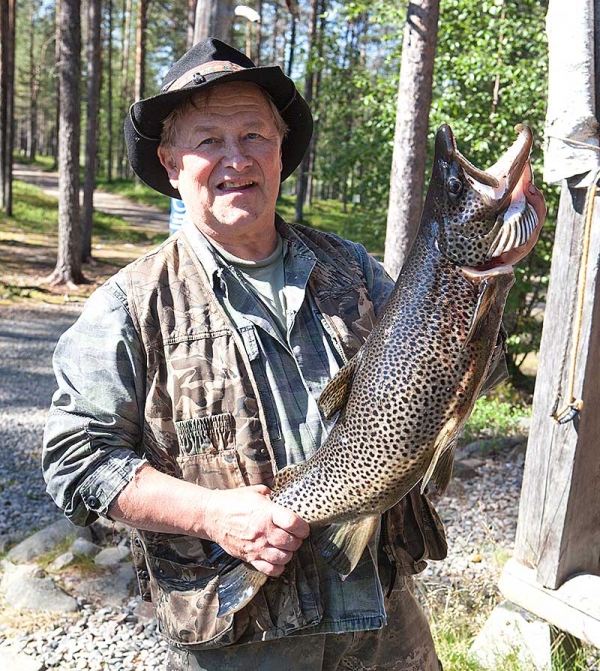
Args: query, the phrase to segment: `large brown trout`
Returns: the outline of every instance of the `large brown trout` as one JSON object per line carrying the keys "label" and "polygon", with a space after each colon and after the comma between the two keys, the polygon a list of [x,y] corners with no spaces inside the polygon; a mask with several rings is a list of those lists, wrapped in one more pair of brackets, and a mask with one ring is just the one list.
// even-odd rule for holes
{"label": "large brown trout", "polygon": [[[536,242],[541,224],[524,194],[532,179],[529,159],[533,134],[526,126],[517,126],[518,139],[499,162],[485,172],[472,165],[457,149],[450,127],[444,124],[437,133],[433,169],[418,235],[378,324],[355,357],[345,365],[324,390],[318,402],[327,418],[340,413],[326,441],[307,462],[285,468],[277,474],[271,499],[295,512],[314,528],[311,537],[329,564],[345,576],[351,572],[360,558],[382,514],[420,483],[423,489],[431,478],[442,492],[451,477],[455,439],[468,418],[485,379],[497,340],[507,295],[515,280],[512,265],[525,256]],[[254,596],[268,577],[236,559],[232,567],[220,574],[219,615],[236,612]]]}

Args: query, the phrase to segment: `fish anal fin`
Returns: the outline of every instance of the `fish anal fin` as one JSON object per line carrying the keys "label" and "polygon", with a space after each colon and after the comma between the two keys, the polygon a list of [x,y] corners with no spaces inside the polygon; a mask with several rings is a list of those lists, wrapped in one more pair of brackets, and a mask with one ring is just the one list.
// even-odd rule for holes
{"label": "fish anal fin", "polygon": [[240,562],[238,566],[219,576],[219,583],[217,588],[217,592],[219,603],[218,617],[224,617],[230,614],[237,612],[251,601],[265,582],[268,576],[244,562]]}
{"label": "fish anal fin", "polygon": [[441,494],[443,494],[447,488],[451,478],[454,464],[454,457],[456,449],[456,442],[454,439],[440,456],[437,463],[431,478],[435,485],[437,490]]}
{"label": "fish anal fin", "polygon": [[318,404],[326,419],[329,419],[346,405],[347,400],[350,393],[355,370],[358,362],[358,354],[344,365],[327,385],[322,392],[318,400]]}
{"label": "fish anal fin", "polygon": [[320,531],[316,531],[316,546],[326,562],[344,578],[348,576],[354,570],[378,525],[379,515],[365,517],[357,521],[332,524]]}
{"label": "fish anal fin", "polygon": [[[451,449],[453,458],[454,451],[453,446],[461,424],[457,418],[450,418],[442,428],[435,440],[433,456],[421,483],[421,493],[423,493],[429,481],[433,477],[441,458],[448,449]],[[443,461],[440,467],[442,474],[446,471],[448,464]],[[441,478],[441,472],[437,477]],[[434,482],[437,488],[436,479]]]}

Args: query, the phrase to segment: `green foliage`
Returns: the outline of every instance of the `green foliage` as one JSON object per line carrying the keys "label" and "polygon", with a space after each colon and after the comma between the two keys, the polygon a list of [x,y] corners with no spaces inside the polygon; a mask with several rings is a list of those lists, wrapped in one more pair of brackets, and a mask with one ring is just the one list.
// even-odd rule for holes
{"label": "green foliage", "polygon": [[[363,210],[354,210],[350,216],[343,212],[343,204],[336,200],[318,200],[304,210],[304,224],[327,232],[331,232],[364,245],[368,251],[377,257],[382,259],[385,234],[385,219],[383,213],[379,211],[370,213]],[[293,220],[295,201],[293,197],[284,195],[279,198],[277,205],[277,212],[288,221]]]}
{"label": "green foliage", "polygon": [[493,398],[483,397],[478,399],[462,434],[462,439],[468,442],[482,438],[500,438],[524,432],[518,421],[524,417],[528,417],[532,414],[530,407],[515,405],[511,402]]}

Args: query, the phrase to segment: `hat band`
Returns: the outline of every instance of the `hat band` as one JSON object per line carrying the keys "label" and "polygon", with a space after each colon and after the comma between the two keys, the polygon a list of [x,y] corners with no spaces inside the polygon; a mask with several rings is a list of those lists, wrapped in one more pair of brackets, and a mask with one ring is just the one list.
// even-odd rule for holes
{"label": "hat band", "polygon": [[237,64],[227,61],[211,61],[200,66],[189,70],[178,78],[162,87],[161,94],[170,90],[175,91],[183,88],[192,83],[196,85],[202,84],[205,80],[207,75],[219,73],[234,72],[247,69]]}

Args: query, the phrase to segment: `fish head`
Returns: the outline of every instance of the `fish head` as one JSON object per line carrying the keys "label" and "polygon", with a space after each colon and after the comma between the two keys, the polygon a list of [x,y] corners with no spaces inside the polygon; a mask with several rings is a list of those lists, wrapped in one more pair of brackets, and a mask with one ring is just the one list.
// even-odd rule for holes
{"label": "fish head", "polygon": [[478,169],[459,152],[450,126],[443,124],[436,135],[434,168],[424,211],[428,216],[423,217],[435,223],[431,231],[437,248],[448,261],[458,266],[484,271],[515,264],[529,252],[537,240],[544,218],[527,199],[526,194],[533,180],[529,158],[534,137],[529,127],[520,124],[516,128],[518,138],[499,161],[485,171]]}

